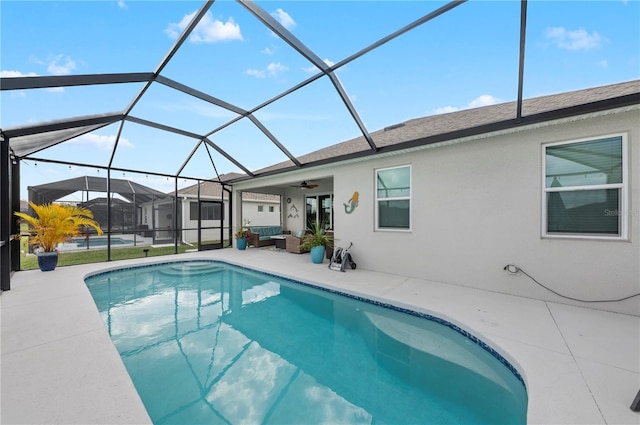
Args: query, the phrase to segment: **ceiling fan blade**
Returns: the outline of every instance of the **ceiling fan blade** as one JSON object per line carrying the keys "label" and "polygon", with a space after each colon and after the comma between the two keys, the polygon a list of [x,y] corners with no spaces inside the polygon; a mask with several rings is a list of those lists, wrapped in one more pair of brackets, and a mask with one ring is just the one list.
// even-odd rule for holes
{"label": "ceiling fan blade", "polygon": [[306,189],[313,189],[319,186],[317,185],[319,184],[308,184],[305,180],[298,185],[292,185],[289,187],[294,187]]}

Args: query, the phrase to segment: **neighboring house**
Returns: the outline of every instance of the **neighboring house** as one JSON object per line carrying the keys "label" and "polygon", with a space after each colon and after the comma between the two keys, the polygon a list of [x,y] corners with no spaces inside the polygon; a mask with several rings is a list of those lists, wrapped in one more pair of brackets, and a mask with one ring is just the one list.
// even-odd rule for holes
{"label": "neighboring house", "polygon": [[[94,218],[100,225],[103,230],[107,232],[109,220],[108,216],[107,197],[91,197],[98,193],[106,193],[109,188],[111,192],[111,230],[130,232],[151,228],[152,219],[150,215],[151,205],[162,205],[171,204],[171,198],[167,199],[167,195],[162,192],[129,180],[121,179],[110,179],[110,187],[106,178],[94,176],[83,176],[51,182],[40,185],[28,187],[29,201],[38,204],[57,202],[73,194],[80,194],[83,202],[74,202],[93,211]],[[170,221],[162,220],[163,214],[158,214],[160,218],[155,223],[161,222],[168,229]],[[142,206],[147,206],[146,210]]]}
{"label": "neighboring house", "polygon": [[[625,83],[524,100],[522,121],[515,121],[515,102],[411,120],[371,134],[380,151],[370,154],[363,138],[357,138],[298,158],[304,164],[316,161],[319,165],[293,171],[275,172],[290,165],[282,163],[264,170],[265,176],[232,182],[235,191],[279,193],[284,201],[284,227],[293,231],[306,226],[309,214],[329,216],[338,247],[353,244],[352,255],[360,268],[510,294],[574,304],[581,302],[559,297],[539,285],[531,278],[563,295],[584,300],[614,300],[640,292],[640,80]],[[593,304],[597,308],[640,315],[640,296],[623,301]],[[314,189],[290,187],[290,183],[304,181],[319,184]],[[520,299],[513,299],[512,308],[526,308]],[[515,265],[533,278],[512,269],[505,270],[506,265]],[[402,284],[409,286],[420,283],[409,279]],[[315,198],[316,212],[308,205]],[[336,162],[321,161],[332,156]]]}
{"label": "neighboring house", "polygon": [[[111,198],[111,232],[130,231],[136,229],[136,205],[128,201],[116,198]],[[107,229],[108,217],[108,199],[105,197],[99,197],[83,202],[76,203],[79,206],[89,209],[93,214],[94,220],[105,230]]]}
{"label": "neighboring house", "polygon": [[242,223],[245,227],[250,225],[257,226],[282,225],[281,208],[281,203],[280,196],[271,194],[266,194],[247,192],[242,193]]}
{"label": "neighboring house", "polygon": [[[228,233],[224,232],[224,222],[229,216],[228,194],[224,194],[221,184],[210,182],[203,182],[178,190],[180,226],[181,232],[181,242],[193,244],[197,244],[198,240],[198,221],[200,212],[201,241],[220,240],[221,228],[224,239],[228,237]],[[198,191],[200,198],[201,204],[199,212],[198,208]]]}
{"label": "neighboring house", "polygon": [[[219,240],[221,227],[224,239],[228,237],[229,204],[228,199],[230,195],[223,193],[222,186],[215,182],[206,181],[178,190],[179,207],[178,212],[178,227],[181,231],[180,242],[192,244],[197,244],[199,228],[201,229],[201,241]],[[281,225],[280,197],[277,195],[249,193],[243,193],[241,205],[242,215],[238,222],[244,225]],[[173,198],[169,197],[163,201],[142,205],[140,221],[142,225],[157,230],[156,234],[160,235],[165,231],[167,239],[171,239],[174,213]],[[198,213],[201,214],[199,227],[198,222]],[[200,199],[200,211],[198,207],[198,195]],[[155,209],[155,214],[152,220],[152,213]]]}

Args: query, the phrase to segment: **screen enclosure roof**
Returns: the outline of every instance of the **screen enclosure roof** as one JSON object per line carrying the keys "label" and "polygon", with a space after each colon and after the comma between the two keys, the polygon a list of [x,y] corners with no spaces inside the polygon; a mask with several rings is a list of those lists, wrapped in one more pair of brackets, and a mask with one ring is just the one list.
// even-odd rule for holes
{"label": "screen enclosure roof", "polygon": [[[107,2],[61,2],[55,10],[49,2],[14,2],[16,11],[3,4],[3,22],[19,14],[27,29],[43,38],[73,37],[74,56],[87,58],[62,73],[49,66],[50,75],[33,75],[25,71],[2,74],[3,136],[9,139],[12,154],[17,158],[192,178],[240,179],[292,170],[353,156],[361,156],[432,142],[460,134],[486,131],[585,112],[590,103],[595,109],[637,103],[637,84],[622,90],[605,104],[578,101],[543,108],[526,99],[539,97],[538,80],[546,77],[533,72],[542,64],[558,78],[561,58],[541,55],[536,46],[549,14],[537,3],[452,1],[404,2],[261,2],[247,1],[123,2],[117,14]],[[498,93],[480,120],[472,106],[447,107],[461,104],[460,91],[470,99],[488,92]],[[64,34],[65,9],[75,8],[80,16],[96,16],[81,23],[87,34]],[[61,19],[49,34],[30,24],[37,12]],[[45,106],[34,121],[22,122],[10,111],[39,105]],[[3,43],[19,42],[20,34],[3,33]],[[568,2],[578,16],[589,2]],[[21,65],[6,52],[3,67]],[[637,65],[621,81],[636,80],[639,74]],[[472,28],[466,25],[479,14],[486,20]],[[90,151],[81,150],[82,141],[101,147]],[[455,36],[459,42],[452,47],[444,41]],[[640,35],[637,23],[626,33]],[[550,84],[548,90],[568,91]]]}

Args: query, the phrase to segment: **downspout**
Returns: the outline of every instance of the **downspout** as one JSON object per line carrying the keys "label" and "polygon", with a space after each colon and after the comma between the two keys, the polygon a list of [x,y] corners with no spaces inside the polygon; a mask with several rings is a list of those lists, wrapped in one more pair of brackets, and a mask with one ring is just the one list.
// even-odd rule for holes
{"label": "downspout", "polygon": [[[126,180],[132,192],[133,196],[133,202],[134,224],[134,229],[138,228],[137,227],[137,218],[136,197],[136,193],[135,189],[132,185],[130,180]],[[133,234],[134,238],[134,246],[137,246],[136,241],[136,234],[135,229]],[[123,230],[123,234],[125,225],[124,221],[124,212],[123,214],[123,224],[122,222]]]}
{"label": "downspout", "polygon": [[[185,208],[180,208],[183,212],[182,217],[181,215],[182,228],[183,230],[186,226],[185,222],[186,218]],[[181,231],[181,240],[182,244],[190,246],[194,245],[186,241],[184,235],[184,231]],[[180,203],[183,207],[184,206],[184,202],[187,198],[186,197],[181,199]]]}
{"label": "downspout", "polygon": [[151,206],[151,210],[152,214],[151,213],[152,236],[152,244],[155,244],[156,236],[155,212],[155,196],[156,195],[152,194]]}
{"label": "downspout", "polygon": [[[227,189],[226,185],[222,183],[222,190],[228,194],[229,204],[229,208],[228,216],[229,218],[228,235],[230,246],[234,245],[233,244],[233,203],[232,190]],[[223,198],[223,213],[224,211],[224,196]],[[223,225],[224,228],[224,222]]]}

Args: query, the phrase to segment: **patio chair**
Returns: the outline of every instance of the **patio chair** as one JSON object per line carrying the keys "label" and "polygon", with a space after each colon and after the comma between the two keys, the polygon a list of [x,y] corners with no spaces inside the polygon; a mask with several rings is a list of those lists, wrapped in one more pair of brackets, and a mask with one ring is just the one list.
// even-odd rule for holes
{"label": "patio chair", "polygon": [[296,235],[286,235],[286,251],[292,253],[300,254],[305,253],[310,251],[307,249],[303,249],[302,246],[303,241],[302,240],[305,233],[304,230],[300,230]]}

